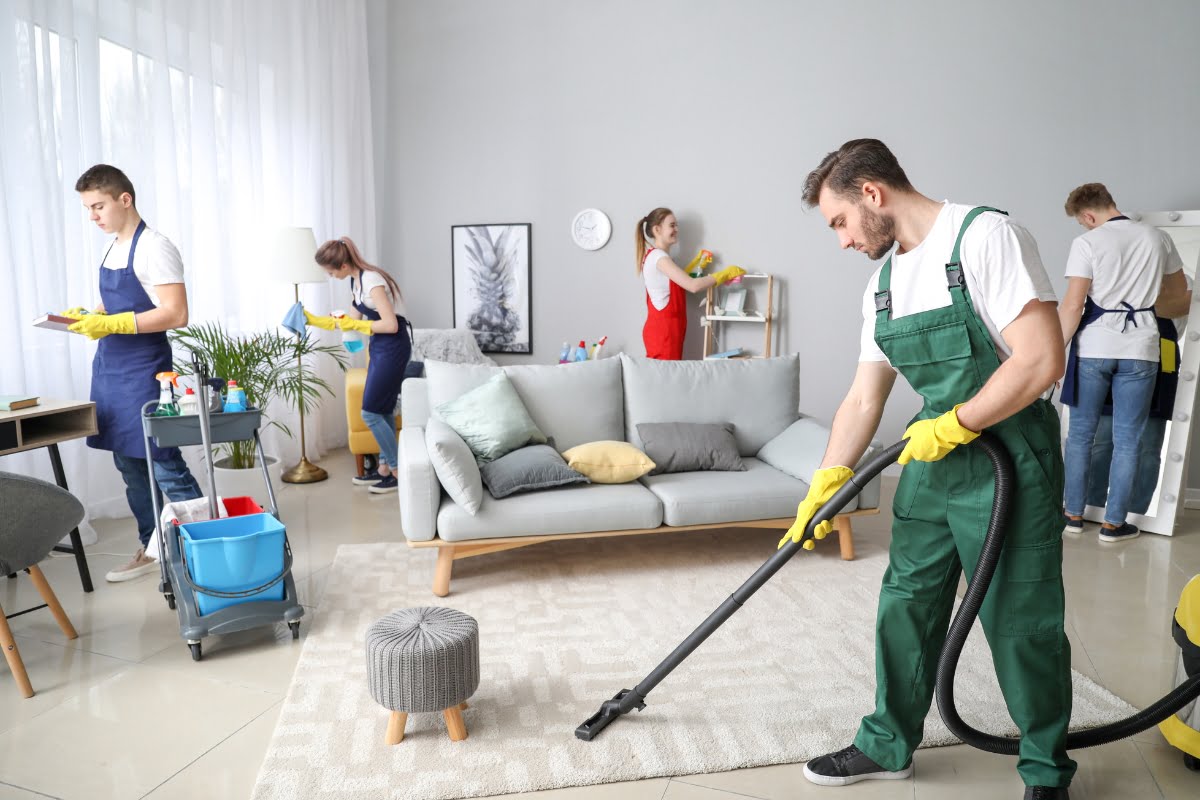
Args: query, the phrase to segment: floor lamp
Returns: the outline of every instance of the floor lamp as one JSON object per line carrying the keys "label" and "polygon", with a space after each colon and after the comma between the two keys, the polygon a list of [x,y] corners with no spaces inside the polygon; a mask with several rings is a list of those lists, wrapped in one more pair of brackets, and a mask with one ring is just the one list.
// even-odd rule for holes
{"label": "floor lamp", "polygon": [[[328,281],[328,276],[315,262],[316,243],[312,228],[284,228],[278,235],[273,255],[277,280],[293,284],[295,301],[300,303],[299,288],[300,283],[322,283]],[[328,476],[327,471],[307,460],[303,401],[299,399],[301,457],[299,463],[282,474],[282,481],[289,483],[311,483],[325,480]],[[302,358],[298,352],[297,358],[298,380],[303,381],[303,369]]]}

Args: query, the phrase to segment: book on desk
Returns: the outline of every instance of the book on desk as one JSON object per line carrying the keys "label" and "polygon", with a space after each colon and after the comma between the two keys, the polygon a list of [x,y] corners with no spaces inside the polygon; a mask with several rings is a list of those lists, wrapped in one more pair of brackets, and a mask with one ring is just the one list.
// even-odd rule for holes
{"label": "book on desk", "polygon": [[36,406],[39,404],[39,396],[21,395],[6,395],[0,394],[0,411],[15,411]]}

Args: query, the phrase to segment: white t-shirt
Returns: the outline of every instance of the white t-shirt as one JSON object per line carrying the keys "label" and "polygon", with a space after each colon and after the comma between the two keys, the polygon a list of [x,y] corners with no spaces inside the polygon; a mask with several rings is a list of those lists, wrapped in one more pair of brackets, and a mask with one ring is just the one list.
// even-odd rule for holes
{"label": "white t-shirt", "polygon": [[654,307],[658,310],[662,310],[667,306],[670,295],[670,278],[656,266],[661,258],[670,258],[666,252],[655,247],[648,254],[643,262],[642,274],[647,292]]}
{"label": "white t-shirt", "polygon": [[[990,335],[1001,361],[1011,355],[1011,350],[1000,334],[1021,312],[1030,301],[1037,300],[1055,302],[1057,298],[1041,260],[1035,240],[1028,231],[1002,214],[987,211],[975,219],[964,236],[960,251],[960,258],[971,303]],[[893,256],[890,282],[893,319],[951,305],[952,301],[947,285],[946,271],[961,224],[973,206],[953,204],[946,201],[930,232],[917,247],[903,254]],[[862,311],[864,319],[860,344],[860,361],[888,361],[874,340],[875,322],[875,295],[882,264],[872,276],[864,293]]]}
{"label": "white t-shirt", "polygon": [[[184,282],[184,266],[179,252],[170,240],[147,226],[138,239],[133,266],[135,275],[154,306],[158,307],[160,302],[155,286],[167,284],[180,284]],[[127,267],[132,237],[125,242],[115,241],[105,257],[102,266],[111,269],[123,269]]]}
{"label": "white t-shirt", "polygon": [[[1086,278],[1092,281],[1089,291],[1092,301],[1104,309],[1123,309],[1122,300],[1136,309],[1152,307],[1160,292],[1163,275],[1180,271],[1183,263],[1169,235],[1152,226],[1126,219],[1109,221],[1078,237],[1072,243],[1065,274],[1069,278]],[[1138,312],[1126,326],[1127,314],[1104,314],[1080,331],[1077,340],[1079,357],[1103,359],[1133,359],[1158,361],[1160,357],[1159,334],[1153,311]]]}
{"label": "white t-shirt", "polygon": [[369,270],[362,270],[361,279],[357,278],[353,281],[352,295],[355,303],[361,303],[373,311],[377,311],[377,305],[371,296],[372,290],[376,287],[383,287],[389,298],[397,316],[407,316],[402,299],[395,297],[383,275]]}

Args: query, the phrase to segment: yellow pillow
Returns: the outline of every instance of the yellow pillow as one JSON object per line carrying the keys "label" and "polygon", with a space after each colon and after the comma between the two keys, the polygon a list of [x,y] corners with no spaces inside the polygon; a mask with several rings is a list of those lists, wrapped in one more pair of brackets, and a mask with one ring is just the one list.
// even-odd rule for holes
{"label": "yellow pillow", "polygon": [[615,484],[631,482],[648,473],[656,467],[655,463],[637,448],[628,443],[620,441],[598,441],[575,446],[562,453],[571,468],[585,475],[594,483]]}

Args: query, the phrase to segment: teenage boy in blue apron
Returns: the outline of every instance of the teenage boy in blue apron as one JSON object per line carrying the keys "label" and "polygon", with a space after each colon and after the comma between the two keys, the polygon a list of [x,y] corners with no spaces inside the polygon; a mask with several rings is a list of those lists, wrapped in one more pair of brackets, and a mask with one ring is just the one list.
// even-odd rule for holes
{"label": "teenage boy in blue apron", "polygon": [[1071,408],[1065,451],[1064,527],[1067,532],[1081,532],[1093,443],[1106,399],[1112,397],[1112,455],[1104,517],[1098,538],[1105,543],[1136,539],[1140,530],[1126,520],[1138,468],[1138,457],[1163,359],[1171,361],[1167,376],[1174,376],[1175,348],[1163,346],[1154,310],[1155,302],[1169,302],[1188,291],[1180,257],[1168,234],[1122,215],[1105,186],[1094,182],[1073,189],[1065,205],[1066,212],[1089,231],[1073,241],[1067,265],[1068,290],[1059,311],[1063,339],[1070,349],[1062,388],[1061,401]]}
{"label": "teenage boy in blue apron", "polygon": [[[916,191],[893,155],[881,141],[853,140],[827,156],[807,178],[802,200],[818,207],[844,248],[853,248],[876,260],[892,254],[871,279],[864,295],[860,359],[854,382],[834,418],[829,444],[793,526],[781,543],[798,540],[813,514],[847,479],[875,433],[898,370],[925,401],[905,433],[904,468],[895,494],[889,564],[881,586],[876,633],[876,704],[849,747],[808,761],[804,776],[820,785],[841,786],[869,779],[909,778],[933,694],[936,664],[946,633],[961,573],[970,578],[978,560],[992,506],[995,476],[987,456],[966,445],[986,429],[1001,440],[1013,458],[1017,482],[1006,546],[980,615],[1008,710],[1022,735],[1017,769],[1026,785],[1025,798],[1065,798],[1076,767],[1064,750],[1071,705],[1070,648],[1064,631],[1060,505],[1063,472],[1057,415],[1045,396],[1064,370],[1054,293],[1030,233],[994,210],[934,201]],[[816,533],[822,538],[831,528],[826,521]]]}
{"label": "teenage boy in blue apron", "polygon": [[[130,561],[106,574],[108,582],[122,582],[159,570],[154,556],[145,551],[155,525],[141,416],[142,405],[158,398],[159,387],[155,374],[172,370],[172,353],[165,332],[187,325],[188,309],[182,261],[176,247],[163,235],[147,227],[136,210],[134,186],[121,170],[103,163],[87,170],[74,186],[91,218],[103,232],[117,236],[106,252],[99,269],[100,306],[88,314],[78,307],[63,313],[79,320],[68,329],[99,341],[93,364],[91,399],[96,405],[98,434],[87,438],[88,447],[109,451],[125,482],[127,501],[137,523],[141,546]],[[177,448],[151,447],[156,483],[172,502],[200,498],[201,491]]]}

